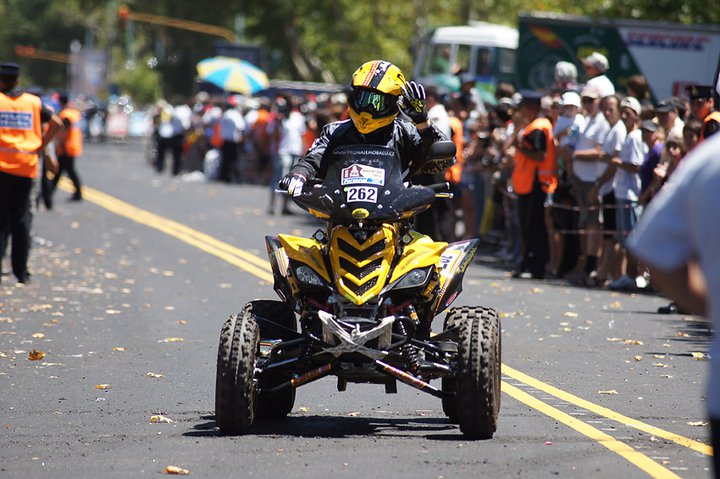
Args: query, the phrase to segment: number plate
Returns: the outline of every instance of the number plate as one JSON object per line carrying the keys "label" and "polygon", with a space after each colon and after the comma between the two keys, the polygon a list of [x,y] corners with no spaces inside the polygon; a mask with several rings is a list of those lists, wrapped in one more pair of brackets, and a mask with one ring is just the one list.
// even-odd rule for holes
{"label": "number plate", "polygon": [[374,187],[356,186],[351,186],[347,188],[347,202],[362,202],[377,203],[377,195],[378,189]]}

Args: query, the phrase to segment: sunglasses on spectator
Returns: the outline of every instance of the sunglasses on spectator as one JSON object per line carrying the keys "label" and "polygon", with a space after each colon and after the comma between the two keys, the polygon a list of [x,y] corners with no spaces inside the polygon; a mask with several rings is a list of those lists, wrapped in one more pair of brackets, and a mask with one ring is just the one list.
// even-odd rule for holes
{"label": "sunglasses on spectator", "polygon": [[585,97],[584,97],[581,99],[582,103],[593,103],[595,100],[595,98]]}
{"label": "sunglasses on spectator", "polygon": [[666,148],[668,149],[681,148],[681,146],[679,143],[675,142],[667,142],[666,144]]}

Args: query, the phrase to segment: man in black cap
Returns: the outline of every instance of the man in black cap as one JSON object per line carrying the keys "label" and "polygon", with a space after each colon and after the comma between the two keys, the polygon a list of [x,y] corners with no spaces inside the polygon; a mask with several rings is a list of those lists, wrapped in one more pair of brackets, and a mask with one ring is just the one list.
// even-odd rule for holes
{"label": "man in black cap", "polygon": [[684,127],[684,121],[680,118],[676,103],[672,98],[668,98],[659,102],[654,110],[658,120],[659,125],[663,128],[666,137],[671,134],[682,136],[682,132]]}
{"label": "man in black cap", "polygon": [[512,176],[513,188],[518,197],[518,213],[521,235],[522,262],[514,273],[515,278],[527,274],[534,279],[542,279],[545,275],[545,268],[550,258],[550,245],[545,219],[544,205],[548,194],[553,194],[557,187],[557,166],[552,123],[541,114],[541,103],[542,95],[533,91],[523,91],[519,109],[523,121],[527,123],[515,143],[514,168]]}
{"label": "man in black cap", "polygon": [[715,110],[713,95],[713,87],[706,85],[691,85],[686,88],[690,100],[692,113],[695,118],[703,123],[703,125],[700,136],[700,141],[707,138],[713,134],[720,130],[720,112]]}
{"label": "man in black cap", "polygon": [[[40,98],[25,92],[17,87],[20,67],[13,63],[0,63],[0,262],[4,255],[8,237],[12,237],[12,269],[19,282],[24,283],[28,282],[30,275],[27,269],[27,263],[30,245],[30,233],[32,220],[31,203],[31,193],[34,179],[38,173],[38,153],[43,151],[45,147],[62,125],[62,121],[53,113],[42,105]],[[43,135],[41,121],[49,121],[48,131]]]}

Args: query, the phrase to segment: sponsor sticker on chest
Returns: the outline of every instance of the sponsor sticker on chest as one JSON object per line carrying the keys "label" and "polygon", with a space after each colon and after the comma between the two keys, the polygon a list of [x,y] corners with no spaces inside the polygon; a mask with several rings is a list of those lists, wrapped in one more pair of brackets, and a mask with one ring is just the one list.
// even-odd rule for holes
{"label": "sponsor sticker on chest", "polygon": [[341,185],[369,184],[383,186],[385,177],[385,169],[358,164],[353,164],[350,166],[341,170]]}

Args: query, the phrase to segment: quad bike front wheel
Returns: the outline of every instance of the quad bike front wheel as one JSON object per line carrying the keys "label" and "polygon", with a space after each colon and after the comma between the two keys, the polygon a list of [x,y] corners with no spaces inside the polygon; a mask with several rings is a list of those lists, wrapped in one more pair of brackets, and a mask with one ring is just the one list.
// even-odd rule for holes
{"label": "quad bike front wheel", "polygon": [[223,434],[234,435],[245,434],[253,424],[255,415],[256,387],[254,383],[254,374],[256,354],[259,344],[259,327],[252,314],[252,310],[249,303],[240,314],[234,315],[226,320],[221,331],[217,362],[216,389],[215,400],[216,422]]}
{"label": "quad bike front wheel", "polygon": [[499,318],[496,311],[490,308],[476,307],[453,308],[446,317],[445,330],[457,327],[458,342],[457,372],[455,378],[444,378],[443,383],[443,391],[456,392],[456,398],[443,400],[443,410],[451,421],[458,423],[463,434],[470,439],[491,439],[497,427],[497,418],[500,407],[500,393],[501,343]]}

